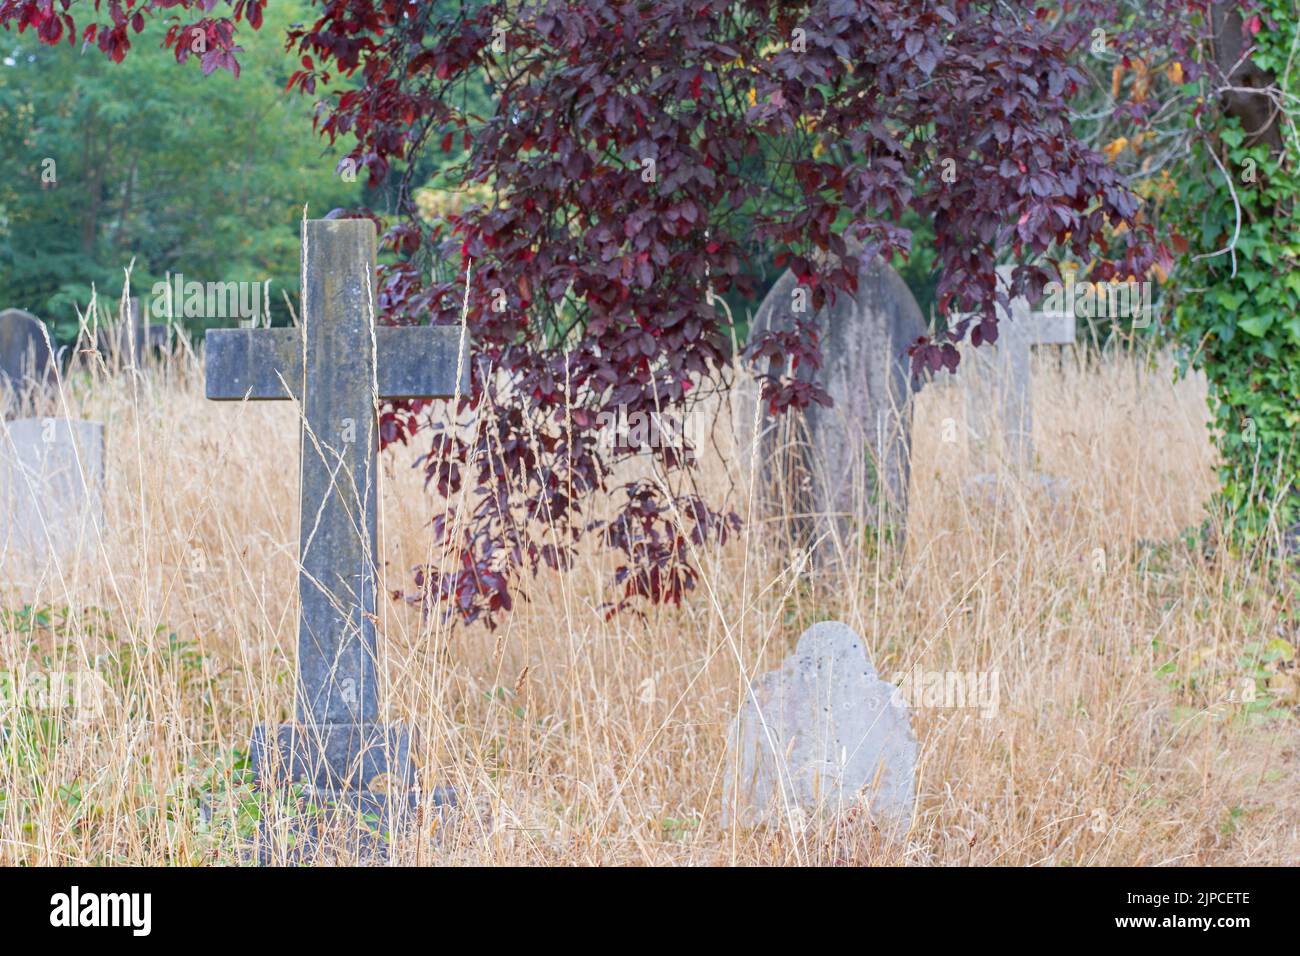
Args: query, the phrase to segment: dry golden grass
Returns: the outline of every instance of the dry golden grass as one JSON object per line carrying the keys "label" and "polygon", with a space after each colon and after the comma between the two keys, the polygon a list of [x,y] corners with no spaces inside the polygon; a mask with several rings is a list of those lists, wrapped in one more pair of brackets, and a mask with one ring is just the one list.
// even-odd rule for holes
{"label": "dry golden grass", "polygon": [[[1300,855],[1294,671],[1272,662],[1271,693],[1252,706],[1228,700],[1269,641],[1295,642],[1292,608],[1256,564],[1184,542],[1214,488],[1202,385],[1117,352],[1080,370],[1076,356],[1039,358],[1034,381],[1039,470],[1070,479],[1070,493],[1056,507],[1031,495],[994,510],[960,494],[971,465],[944,419],[963,420],[959,386],[928,387],[915,409],[911,526],[901,558],[862,553],[835,577],[800,572],[757,523],[721,550],[702,555],[703,579],[688,606],[605,619],[599,608],[612,559],[586,552],[575,570],[525,583],[529,596],[499,630],[450,628],[396,601],[380,606],[388,716],[410,722],[425,739],[424,782],[457,786],[465,808],[446,823],[399,837],[392,862],[500,864],[1296,864]],[[106,531],[59,566],[32,569],[26,555],[0,556],[0,672],[97,669],[113,691],[101,717],[37,707],[13,694],[0,705],[0,864],[236,863],[245,857],[251,795],[232,773],[253,727],[292,715],[297,531],[297,411],[289,404],[208,404],[194,360],[185,354],[140,374],[75,376],[63,388],[67,411],[108,425]],[[757,832],[721,826],[726,736],[746,679],[776,665],[808,623],[837,617],[862,633],[880,672],[997,671],[1001,698],[996,714],[921,706],[913,715],[920,748],[917,810],[905,842],[885,845],[860,814]],[[381,544],[387,588],[410,587],[409,569],[429,553],[428,510],[411,450],[385,454]],[[705,479],[745,510],[746,480],[711,462]],[[15,612],[27,605],[52,612],[34,624]]]}

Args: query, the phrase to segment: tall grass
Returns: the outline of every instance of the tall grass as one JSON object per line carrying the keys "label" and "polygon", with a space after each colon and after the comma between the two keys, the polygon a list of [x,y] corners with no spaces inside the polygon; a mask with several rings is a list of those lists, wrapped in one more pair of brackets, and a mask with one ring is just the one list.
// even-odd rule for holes
{"label": "tall grass", "polygon": [[[1201,524],[1214,484],[1203,384],[1121,351],[1083,361],[1081,354],[1037,358],[1034,386],[1037,470],[1069,481],[1057,498],[1015,489],[997,505],[962,489],[974,468],[962,439],[963,385],[939,382],[922,391],[915,409],[910,521],[905,551],[864,547],[834,572],[812,570],[757,518],[727,545],[700,555],[701,581],[687,605],[604,618],[612,557],[587,549],[574,569],[525,582],[527,597],[497,630],[453,628],[397,600],[378,609],[387,716],[419,730],[423,783],[457,787],[462,809],[397,836],[389,862],[508,864],[1188,864],[1295,863],[1300,856],[1293,609],[1268,566],[1186,534]],[[90,709],[10,692],[0,704],[0,862],[10,864],[239,863],[268,801],[251,790],[242,764],[252,728],[291,719],[296,631],[298,410],[290,403],[208,404],[193,354],[181,346],[167,360],[112,373],[92,361],[64,380],[55,405],[25,411],[95,418],[108,426],[104,527],[42,563],[23,553],[0,554],[0,672],[95,671],[108,689]],[[905,840],[887,843],[860,812],[752,830],[722,825],[727,732],[749,678],[778,665],[807,624],[836,617],[861,632],[880,673],[998,672],[997,712],[919,705],[912,715],[920,746],[916,813]],[[382,456],[381,591],[411,588],[410,569],[431,553],[430,508],[411,450],[398,447]],[[752,491],[746,468],[708,459],[702,481],[745,514]]]}

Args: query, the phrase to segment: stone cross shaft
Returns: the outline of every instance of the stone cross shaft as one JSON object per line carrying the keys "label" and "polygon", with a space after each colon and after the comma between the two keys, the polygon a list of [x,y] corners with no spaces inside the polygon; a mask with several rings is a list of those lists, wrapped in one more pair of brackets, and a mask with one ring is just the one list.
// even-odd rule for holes
{"label": "stone cross shaft", "polygon": [[[1031,348],[1036,345],[1067,345],[1075,342],[1075,316],[1068,312],[1033,312],[1024,297],[1011,300],[1010,315],[999,306],[998,339],[993,349],[984,348],[972,349],[966,358],[972,358],[983,367],[985,388],[968,389],[968,420],[979,423],[974,438],[981,443],[987,440],[992,408],[997,408],[1002,422],[1010,463],[1015,467],[1030,467],[1033,459],[1032,435],[1033,429],[1030,364]],[[1003,282],[1010,285],[1010,266],[997,269]]]}
{"label": "stone cross shaft", "polygon": [[[458,366],[461,373],[460,394],[467,392],[467,363],[458,362],[461,333],[456,327],[379,327],[375,325],[374,270],[377,237],[371,221],[355,220],[306,220],[302,227],[302,315],[300,327],[209,330],[206,334],[206,397],[216,401],[295,400],[301,404],[300,529],[300,603],[297,717],[306,729],[332,735],[332,728],[376,725],[379,718],[375,635],[379,401],[387,399],[448,398],[456,394]],[[351,732],[345,755],[355,758],[358,735]]]}

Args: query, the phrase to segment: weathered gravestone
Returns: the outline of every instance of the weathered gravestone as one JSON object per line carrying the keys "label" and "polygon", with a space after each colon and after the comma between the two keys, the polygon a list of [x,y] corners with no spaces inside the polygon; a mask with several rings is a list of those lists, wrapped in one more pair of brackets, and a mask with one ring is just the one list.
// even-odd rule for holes
{"label": "weathered gravestone", "polygon": [[[293,780],[333,803],[391,820],[416,805],[409,733],[405,726],[380,723],[376,653],[376,507],[378,478],[378,404],[381,399],[450,397],[466,390],[466,363],[459,360],[460,332],[454,327],[376,327],[373,288],[376,236],[373,224],[365,220],[310,220],[302,228],[302,328],[208,330],[206,334],[206,398],[222,401],[295,399],[301,406],[299,633],[296,723],[254,733],[252,759],[260,781]],[[434,806],[450,799],[448,792],[430,794]]]}
{"label": "weathered gravestone", "polygon": [[103,526],[104,426],[99,422],[61,418],[21,419],[0,423],[0,559],[11,567],[32,568],[49,558],[64,560],[81,548],[93,547]]}
{"label": "weathered gravestone", "polygon": [[756,678],[729,735],[730,761],[723,802],[728,819],[734,802],[738,821],[747,826],[802,820],[814,815],[865,807],[882,830],[897,837],[906,831],[914,809],[917,744],[910,725],[910,716],[895,687],[878,676],[869,659],[862,638],[841,622],[829,621],[813,625],[802,634],[793,653],[779,669]]}
{"label": "weathered gravestone", "polygon": [[153,349],[165,348],[167,344],[168,329],[166,325],[148,324],[142,317],[141,300],[131,296],[128,300],[127,313],[125,320],[113,322],[96,330],[96,347],[102,355],[127,365],[136,365]]}
{"label": "weathered gravestone", "polygon": [[[970,364],[967,371],[967,423],[969,440],[977,458],[986,463],[992,446],[995,421],[1001,424],[1006,462],[1013,472],[1025,473],[1033,464],[1031,382],[1030,367],[1031,347],[1039,345],[1069,345],[1075,342],[1075,315],[1069,311],[1033,311],[1023,296],[1011,300],[1010,311],[998,308],[998,339],[995,345],[966,349],[961,362]],[[1002,283],[1009,287],[1013,266],[1000,266],[997,270]]]}
{"label": "weathered gravestone", "polygon": [[6,309],[0,312],[0,377],[7,378],[12,388],[20,388],[24,383],[43,382],[52,367],[50,342],[43,323],[36,316],[19,309]]}
{"label": "weathered gravestone", "polygon": [[[887,264],[879,259],[859,269],[856,295],[842,294],[812,317],[818,331],[823,363],[819,371],[803,366],[794,373],[801,380],[818,380],[834,401],[831,409],[815,404],[805,410],[772,417],[763,405],[757,427],[763,509],[786,520],[786,530],[802,548],[819,541],[818,552],[834,552],[833,543],[851,544],[856,515],[904,532],[910,471],[911,396],[920,388],[912,373],[906,349],[927,331],[924,319],[905,281]],[[810,310],[811,291],[786,270],[769,292],[754,319],[751,335],[771,330],[789,330]],[[752,442],[757,388],[749,389],[749,402],[741,402],[739,434]],[[782,372],[783,362],[773,360],[770,371]],[[752,453],[747,440],[740,451],[747,458]]]}

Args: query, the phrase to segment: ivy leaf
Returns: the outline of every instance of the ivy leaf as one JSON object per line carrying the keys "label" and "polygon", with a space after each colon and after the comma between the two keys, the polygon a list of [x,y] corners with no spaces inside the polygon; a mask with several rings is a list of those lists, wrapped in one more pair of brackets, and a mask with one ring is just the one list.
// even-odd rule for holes
{"label": "ivy leaf", "polygon": [[1258,338],[1264,336],[1273,323],[1273,317],[1271,313],[1265,313],[1261,315],[1254,315],[1243,317],[1238,316],[1237,327],[1248,334]]}
{"label": "ivy leaf", "polygon": [[1246,298],[1244,293],[1220,286],[1214,290],[1214,302],[1228,312],[1236,312]]}
{"label": "ivy leaf", "polygon": [[1292,344],[1300,345],[1300,315],[1294,315],[1284,321],[1283,326],[1287,333],[1289,339]]}
{"label": "ivy leaf", "polygon": [[[1243,283],[1247,289],[1253,292],[1256,288],[1268,278],[1266,274],[1258,270],[1243,270],[1240,274]],[[1248,252],[1242,249],[1243,255],[1249,256]]]}

